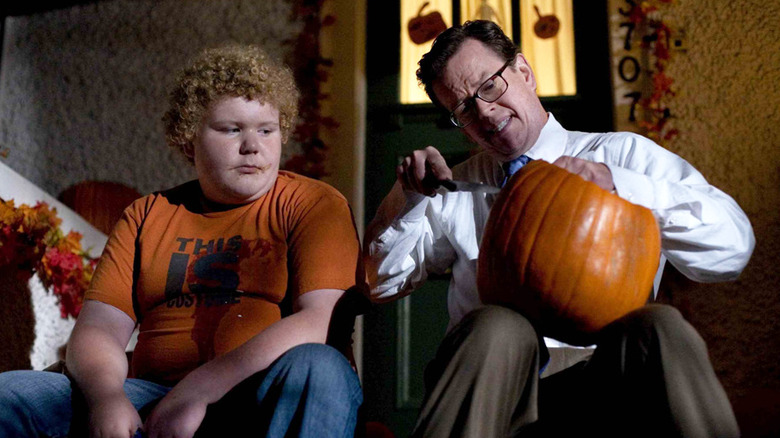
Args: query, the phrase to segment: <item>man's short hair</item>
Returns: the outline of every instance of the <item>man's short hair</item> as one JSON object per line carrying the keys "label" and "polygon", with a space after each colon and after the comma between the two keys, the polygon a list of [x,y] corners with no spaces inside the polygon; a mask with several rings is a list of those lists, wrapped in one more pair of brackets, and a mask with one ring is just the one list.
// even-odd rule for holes
{"label": "man's short hair", "polygon": [[500,57],[507,61],[514,58],[519,52],[518,48],[496,23],[486,20],[466,21],[463,25],[456,25],[447,29],[436,38],[430,51],[421,58],[417,72],[417,77],[420,84],[424,86],[426,93],[434,104],[443,107],[436,97],[433,91],[433,83],[440,78],[448,61],[457,51],[466,39],[470,38],[480,41]]}
{"label": "man's short hair", "polygon": [[299,92],[290,68],[270,58],[260,47],[235,45],[218,48],[206,49],[191,61],[188,66],[181,71],[169,94],[169,108],[163,118],[165,129],[166,142],[172,147],[181,151],[192,162],[192,158],[185,152],[191,147],[206,111],[211,104],[224,97],[242,97],[271,105],[279,111],[280,129],[283,143],[287,141],[297,119]]}

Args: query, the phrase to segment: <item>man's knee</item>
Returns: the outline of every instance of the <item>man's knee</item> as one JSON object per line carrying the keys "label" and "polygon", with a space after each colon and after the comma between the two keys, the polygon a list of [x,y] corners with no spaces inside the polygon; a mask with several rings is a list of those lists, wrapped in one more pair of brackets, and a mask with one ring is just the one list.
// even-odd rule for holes
{"label": "man's knee", "polygon": [[705,361],[707,357],[706,344],[696,330],[686,321],[678,310],[672,306],[656,304],[650,304],[632,312],[606,327],[600,335],[599,346],[614,345],[622,346],[623,353],[642,362],[654,358],[660,359],[664,357],[689,357],[693,355],[697,360]]}
{"label": "man's knee", "polygon": [[628,333],[635,336],[656,338],[659,336],[675,338],[686,337],[698,342],[698,335],[677,309],[669,305],[655,304],[649,304],[630,313],[618,321],[619,325]]}
{"label": "man's knee", "polygon": [[684,323],[684,319],[679,311],[675,308],[671,306],[662,304],[648,304],[629,314],[634,323],[643,326],[666,326]]}
{"label": "man's knee", "polygon": [[531,351],[539,350],[539,338],[535,330],[529,321],[519,313],[506,307],[492,305],[483,307],[472,312],[464,318],[465,328],[469,338],[467,347],[482,357],[487,357],[495,354],[524,355]]}

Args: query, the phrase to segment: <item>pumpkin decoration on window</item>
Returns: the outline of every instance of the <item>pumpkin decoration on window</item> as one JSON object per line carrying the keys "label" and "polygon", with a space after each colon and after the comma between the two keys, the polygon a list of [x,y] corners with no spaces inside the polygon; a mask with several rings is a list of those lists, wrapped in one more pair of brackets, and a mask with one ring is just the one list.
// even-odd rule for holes
{"label": "pumpkin decoration on window", "polygon": [[650,210],[631,203],[557,166],[538,160],[530,163],[511,178],[494,203],[481,241],[477,277],[479,294],[484,303],[508,306],[524,314],[544,335],[575,345],[587,345],[594,342],[594,334],[612,321],[645,304],[651,291],[660,256],[660,232]]}
{"label": "pumpkin decoration on window", "polygon": [[560,20],[553,14],[543,16],[539,10],[538,6],[534,5],[535,11],[538,17],[538,19],[534,25],[534,31],[537,36],[542,39],[554,38],[558,33],[560,26]]}
{"label": "pumpkin decoration on window", "polygon": [[422,15],[423,10],[429,5],[429,2],[425,2],[418,11],[417,16],[410,19],[407,26],[410,39],[416,44],[420,45],[432,40],[447,28],[441,14],[437,11],[431,12],[425,15]]}

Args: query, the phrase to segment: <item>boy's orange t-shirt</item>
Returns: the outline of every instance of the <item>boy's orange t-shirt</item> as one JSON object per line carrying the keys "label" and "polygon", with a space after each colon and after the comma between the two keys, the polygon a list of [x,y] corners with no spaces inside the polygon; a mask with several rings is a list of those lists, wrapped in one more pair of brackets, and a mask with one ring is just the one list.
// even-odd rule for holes
{"label": "boy's orange t-shirt", "polygon": [[127,208],[111,234],[85,298],[100,301],[120,309],[141,325],[130,372],[135,377],[171,385],[200,365],[239,346],[282,317],[283,301],[291,303],[301,294],[318,289],[348,289],[363,280],[360,266],[359,243],[350,209],[343,196],[327,184],[281,170],[276,182],[268,193],[252,203],[224,211],[204,212],[199,184],[195,181],[139,199]]}

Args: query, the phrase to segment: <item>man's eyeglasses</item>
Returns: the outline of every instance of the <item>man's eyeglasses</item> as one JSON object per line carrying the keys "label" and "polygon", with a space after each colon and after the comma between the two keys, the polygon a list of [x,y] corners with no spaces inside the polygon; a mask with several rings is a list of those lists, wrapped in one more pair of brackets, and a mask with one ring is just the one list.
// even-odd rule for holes
{"label": "man's eyeglasses", "polygon": [[459,104],[455,108],[450,114],[450,121],[459,128],[464,128],[474,121],[476,117],[476,98],[489,103],[496,101],[505,93],[508,88],[508,83],[502,76],[503,71],[514,61],[514,57],[505,63],[497,72],[480,85],[474,95],[464,100]]}

